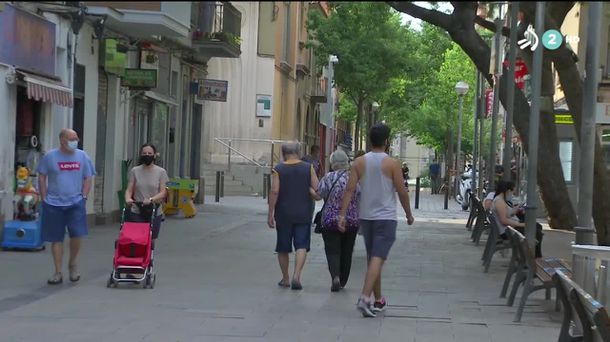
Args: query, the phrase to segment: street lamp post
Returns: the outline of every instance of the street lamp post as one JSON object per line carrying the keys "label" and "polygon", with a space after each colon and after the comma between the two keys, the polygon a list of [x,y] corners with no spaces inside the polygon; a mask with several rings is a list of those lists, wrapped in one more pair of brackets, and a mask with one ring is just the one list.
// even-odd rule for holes
{"label": "street lamp post", "polygon": [[[457,179],[457,174],[461,174],[461,145],[462,127],[463,105],[463,101],[464,95],[468,92],[469,88],[468,84],[463,81],[459,81],[455,86],[455,90],[459,97],[460,101],[458,125],[457,149],[456,166],[456,181]],[[458,191],[457,184],[457,180],[456,183],[456,195]]]}

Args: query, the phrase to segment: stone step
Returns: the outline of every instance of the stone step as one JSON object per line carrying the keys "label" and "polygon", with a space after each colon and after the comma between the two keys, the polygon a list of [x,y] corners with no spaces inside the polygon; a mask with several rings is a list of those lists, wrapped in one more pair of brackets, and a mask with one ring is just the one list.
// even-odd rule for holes
{"label": "stone step", "polygon": [[[233,180],[225,178],[224,182],[225,186],[234,185],[240,185],[238,186],[244,185],[242,181],[237,180]],[[211,186],[215,186],[216,182],[216,179],[214,178],[205,178],[204,181],[204,183],[206,187]]]}
{"label": "stone step", "polygon": [[[254,192],[253,191],[250,187],[225,187],[224,192],[224,196],[228,196],[235,195],[233,196],[242,195],[250,195]],[[215,188],[210,188],[206,187],[204,193],[207,195],[215,195]]]}
{"label": "stone step", "polygon": [[[252,189],[251,187],[240,184],[238,185],[226,185],[226,183],[224,189],[225,191],[232,190],[230,191],[237,190],[242,190],[250,192]],[[215,191],[216,187],[215,185],[206,185],[205,187],[206,191],[211,190],[211,191]]]}

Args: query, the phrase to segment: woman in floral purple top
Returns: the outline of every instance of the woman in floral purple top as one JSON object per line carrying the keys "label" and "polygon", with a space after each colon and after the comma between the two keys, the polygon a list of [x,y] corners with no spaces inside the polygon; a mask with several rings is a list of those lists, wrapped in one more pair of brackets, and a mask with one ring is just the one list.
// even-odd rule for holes
{"label": "woman in floral purple top", "polygon": [[338,216],[349,176],[349,159],[345,152],[337,150],[330,157],[330,162],[331,166],[334,171],[325,175],[320,182],[317,192],[319,196],[327,201],[326,206],[322,214],[322,233],[329,270],[332,280],[331,291],[336,292],[345,287],[349,277],[352,260],[353,248],[359,227],[358,214],[358,203],[360,196],[360,190],[358,188],[349,206],[346,217],[346,232],[341,232],[338,227]]}

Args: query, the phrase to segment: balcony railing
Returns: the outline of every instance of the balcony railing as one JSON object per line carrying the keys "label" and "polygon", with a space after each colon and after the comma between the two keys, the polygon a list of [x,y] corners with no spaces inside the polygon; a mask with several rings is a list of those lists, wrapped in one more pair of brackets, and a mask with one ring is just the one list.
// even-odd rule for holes
{"label": "balcony railing", "polygon": [[314,86],[310,89],[310,100],[313,104],[320,103],[326,103],[327,101],[326,84],[327,79],[323,77],[319,79],[318,79]]}
{"label": "balcony railing", "polygon": [[240,49],[241,41],[241,12],[228,2],[222,2],[204,1],[202,2],[193,2],[193,23],[194,27],[193,34],[193,45],[197,47],[201,53],[205,54],[211,57],[230,57],[237,58],[241,53]]}

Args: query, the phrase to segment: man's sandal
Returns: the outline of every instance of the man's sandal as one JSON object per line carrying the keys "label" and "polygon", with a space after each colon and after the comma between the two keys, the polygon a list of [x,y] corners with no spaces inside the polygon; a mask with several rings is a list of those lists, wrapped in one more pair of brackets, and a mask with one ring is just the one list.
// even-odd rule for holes
{"label": "man's sandal", "polygon": [[61,273],[55,273],[54,275],[49,278],[47,283],[51,285],[55,285],[60,284],[63,282],[63,278]]}
{"label": "man's sandal", "polygon": [[71,282],[76,282],[80,280],[80,273],[77,271],[76,266],[69,266],[69,278]]}

